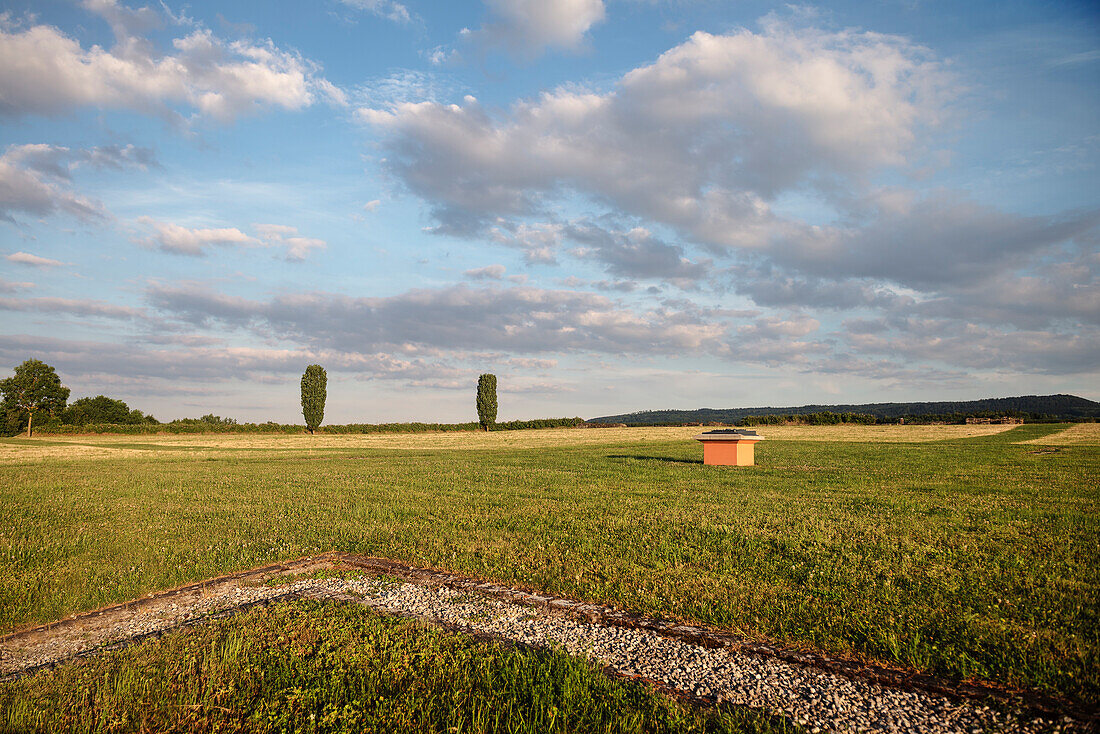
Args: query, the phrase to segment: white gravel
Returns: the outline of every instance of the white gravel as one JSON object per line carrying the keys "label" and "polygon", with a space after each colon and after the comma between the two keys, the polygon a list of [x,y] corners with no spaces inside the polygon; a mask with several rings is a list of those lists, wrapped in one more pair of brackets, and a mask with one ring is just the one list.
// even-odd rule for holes
{"label": "white gravel", "polygon": [[587,623],[550,612],[443,587],[437,588],[408,583],[381,583],[373,579],[342,581],[303,582],[295,589],[306,596],[360,596],[359,602],[385,613],[421,617],[500,638],[537,646],[558,646],[573,654],[588,657],[620,673],[643,676],[695,695],[784,714],[813,731],[862,732],[915,732],[975,734],[979,732],[1023,732],[1061,730],[1066,722],[1024,721],[983,706],[973,706],[931,694],[892,689],[773,659],[752,656],[727,649],[709,649],[645,631]]}

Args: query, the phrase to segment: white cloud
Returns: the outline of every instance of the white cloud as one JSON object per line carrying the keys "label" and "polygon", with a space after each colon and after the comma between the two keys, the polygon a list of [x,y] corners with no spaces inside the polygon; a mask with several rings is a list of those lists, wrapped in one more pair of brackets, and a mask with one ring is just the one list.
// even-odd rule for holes
{"label": "white cloud", "polygon": [[801,315],[797,315],[784,318],[773,316],[758,318],[753,323],[738,327],[738,333],[740,337],[779,340],[804,337],[818,329],[821,323],[815,319]]}
{"label": "white cloud", "polygon": [[[957,191],[874,185],[881,177],[900,178],[943,154],[929,134],[951,110],[948,103],[960,85],[927,50],[901,37],[852,30],[834,31],[794,27],[768,18],[758,31],[739,30],[722,36],[699,32],[649,64],[626,73],[610,91],[597,93],[570,86],[517,102],[504,112],[485,107],[469,96],[456,105],[423,100],[359,109],[359,118],[383,134],[388,170],[430,205],[438,233],[490,241],[522,250],[529,263],[556,263],[566,242],[580,244],[571,254],[601,263],[614,279],[590,284],[595,288],[627,292],[646,280],[661,280],[683,287],[722,287],[715,264],[693,253],[695,247],[737,261],[727,272],[731,288],[763,305],[896,310],[919,306],[923,314],[961,312],[978,319],[1008,319],[1019,327],[1094,318],[1095,278],[1079,268],[1056,276],[1043,275],[1051,262],[1069,260],[1077,250],[1096,248],[1100,209],[1031,216],[1004,211]],[[789,194],[825,211],[820,223],[801,220],[782,201]],[[597,214],[569,222],[561,212],[579,202]],[[651,233],[671,231],[676,238],[668,242]],[[1026,299],[1015,306],[997,292]]]}
{"label": "white cloud", "polygon": [[135,9],[120,5],[116,0],[83,0],[82,5],[86,10],[103,18],[111,27],[116,39],[121,40],[163,26],[163,19],[158,12],[147,6]]}
{"label": "white cloud", "polygon": [[150,228],[155,232],[143,242],[170,253],[193,256],[202,256],[207,254],[207,249],[212,246],[258,246],[262,244],[259,240],[246,234],[237,228],[189,228],[173,223],[158,221],[146,216],[138,218],[137,222]]}
{"label": "white cloud", "polygon": [[605,18],[604,0],[484,0],[491,17],[481,30],[463,35],[491,44],[504,46],[518,56],[529,58],[536,57],[549,47],[576,49],[582,44],[589,29]]}
{"label": "white cloud", "polygon": [[379,208],[381,204],[381,200],[375,199],[377,200],[372,200],[363,205],[363,210],[367,212],[374,212]]}
{"label": "white cloud", "polygon": [[441,66],[449,62],[454,61],[460,58],[457,50],[444,45],[440,45],[420,54],[435,66]]}
{"label": "white cloud", "polygon": [[286,251],[285,260],[292,262],[303,262],[312,250],[322,250],[327,247],[327,243],[320,239],[300,236],[296,227],[284,225],[262,224],[254,224],[253,226],[267,246],[278,247],[284,247]]}
{"label": "white cloud", "polygon": [[513,222],[500,217],[489,231],[490,239],[496,243],[522,250],[526,261],[530,263],[554,264],[557,262],[555,253],[560,244],[564,224],[549,222],[533,223]]}
{"label": "white cloud", "polygon": [[140,309],[108,303],[104,301],[88,299],[75,299],[52,297],[33,297],[31,298],[0,298],[0,310],[15,311],[30,311],[67,314],[88,317],[101,317],[128,320],[146,319],[147,315]]}
{"label": "white cloud", "polygon": [[671,225],[690,240],[714,246],[761,247],[792,226],[771,212],[771,201],[783,191],[839,179],[857,181],[884,166],[905,165],[923,127],[937,122],[944,77],[940,65],[928,59],[928,52],[899,37],[851,31],[829,32],[768,23],[760,33],[743,30],[725,36],[699,32],[652,63],[625,74],[612,91],[600,94],[562,88],[515,104],[506,117],[495,116],[469,96],[460,105],[413,101],[359,110],[359,118],[387,135],[389,169],[432,205],[440,231],[461,234],[479,233],[498,218],[544,215],[556,198],[573,189],[630,215]]}
{"label": "white cloud", "polygon": [[86,49],[78,41],[52,26],[41,25],[19,28],[8,23],[0,27],[0,114],[12,116],[65,114],[77,108],[123,109],[178,118],[184,111],[225,122],[270,107],[298,110],[324,98],[342,104],[343,93],[320,76],[318,66],[294,53],[276,48],[272,42],[224,41],[202,27],[172,41],[173,52],[158,52],[150,41],[133,34],[139,25],[133,11],[103,0],[87,4],[108,19],[118,39],[110,51],[96,45]]}
{"label": "white cloud", "polygon": [[151,230],[152,234],[137,241],[141,243],[170,253],[193,256],[205,256],[211,247],[264,247],[281,248],[285,250],[285,259],[292,262],[302,262],[312,250],[323,249],[328,245],[323,240],[301,236],[296,227],[276,224],[252,224],[256,235],[250,235],[235,227],[211,228],[190,228],[174,223],[159,221],[147,216],[137,218],[137,223]]}
{"label": "white cloud", "polygon": [[501,280],[506,270],[505,266],[498,264],[494,264],[483,267],[464,271],[465,277],[474,280]]}
{"label": "white cloud", "polygon": [[412,19],[406,6],[393,0],[340,0],[343,4],[356,9],[365,11],[384,18],[400,23],[409,23]]}
{"label": "white cloud", "polygon": [[24,252],[17,252],[4,256],[7,261],[19,264],[42,268],[48,268],[64,266],[66,263],[53,259],[47,258]]}
{"label": "white cloud", "polygon": [[36,284],[32,282],[22,281],[12,281],[0,278],[0,293],[13,293],[34,288]]}
{"label": "white cloud", "polygon": [[122,169],[132,167],[145,168],[156,165],[152,150],[133,146],[105,146],[88,149],[71,149],[67,147],[43,144],[10,145],[0,158],[0,219],[14,222],[16,212],[41,217],[62,212],[83,221],[106,219],[110,216],[101,203],[78,193],[72,189],[73,173],[81,167]]}

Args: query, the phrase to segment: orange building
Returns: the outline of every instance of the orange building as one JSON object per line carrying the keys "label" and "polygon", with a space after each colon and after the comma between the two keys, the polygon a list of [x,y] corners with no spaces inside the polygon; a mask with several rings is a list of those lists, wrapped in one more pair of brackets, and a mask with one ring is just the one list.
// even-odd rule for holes
{"label": "orange building", "polygon": [[754,446],[756,442],[765,439],[754,431],[742,429],[727,429],[705,432],[692,437],[703,444],[704,456],[704,465],[711,465],[754,466]]}

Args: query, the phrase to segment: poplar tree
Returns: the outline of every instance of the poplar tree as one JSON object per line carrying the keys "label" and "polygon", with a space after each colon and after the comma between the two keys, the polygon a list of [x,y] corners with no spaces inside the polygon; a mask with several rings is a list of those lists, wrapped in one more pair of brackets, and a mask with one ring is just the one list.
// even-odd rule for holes
{"label": "poplar tree", "polygon": [[324,409],[327,396],[327,372],[319,365],[314,364],[307,367],[301,379],[301,401],[304,419],[308,430],[312,435],[321,423],[324,415]]}
{"label": "poplar tree", "polygon": [[496,420],[497,412],[497,377],[493,374],[481,374],[478,381],[476,404],[480,426],[486,431],[489,431]]}

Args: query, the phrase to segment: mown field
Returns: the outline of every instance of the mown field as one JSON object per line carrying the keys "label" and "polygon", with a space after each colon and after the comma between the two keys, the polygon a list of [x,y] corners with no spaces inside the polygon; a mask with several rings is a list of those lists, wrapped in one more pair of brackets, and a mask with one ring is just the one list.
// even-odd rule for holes
{"label": "mown field", "polygon": [[483,434],[352,436],[139,436],[6,439],[0,443],[0,628],[7,630],[229,571],[331,549],[390,557],[660,615],[709,624],[794,645],[889,661],[942,675],[984,678],[1043,690],[1094,704],[1100,702],[1100,432],[1094,424],[1019,426],[780,427],[767,429],[753,468],[705,467],[691,429],[554,430]]}

